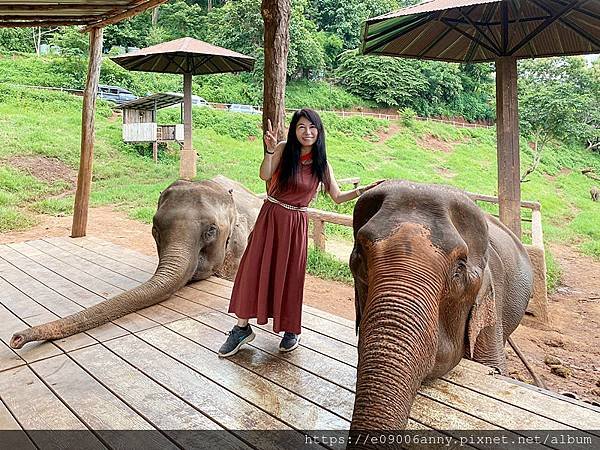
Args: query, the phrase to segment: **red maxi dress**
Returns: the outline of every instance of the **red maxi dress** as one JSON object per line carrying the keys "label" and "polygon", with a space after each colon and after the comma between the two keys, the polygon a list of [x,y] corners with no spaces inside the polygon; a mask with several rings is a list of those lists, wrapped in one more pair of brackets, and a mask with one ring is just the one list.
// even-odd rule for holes
{"label": "red maxi dress", "polygon": [[[283,331],[301,334],[301,316],[307,255],[308,235],[308,218],[306,212],[287,209],[282,205],[266,200],[259,213],[254,229],[248,239],[248,243],[237,272],[232,293],[229,311],[244,319],[256,318],[258,324],[266,324],[269,318],[273,318],[273,329],[276,333]],[[285,204],[300,207],[306,207],[314,196],[319,183],[318,179],[312,172],[312,154],[301,156],[300,169],[295,183],[291,184],[283,191],[277,188],[277,183],[272,181],[268,190],[268,195]]]}

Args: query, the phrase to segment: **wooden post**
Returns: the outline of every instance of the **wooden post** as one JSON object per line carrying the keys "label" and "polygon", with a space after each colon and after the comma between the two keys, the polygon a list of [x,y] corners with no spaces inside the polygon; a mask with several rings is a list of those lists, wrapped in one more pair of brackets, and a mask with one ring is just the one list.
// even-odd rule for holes
{"label": "wooden post", "polygon": [[496,60],[496,99],[497,133],[498,188],[498,195],[500,202],[500,220],[512,230],[517,237],[521,237],[520,201],[521,197],[520,186],[520,163],[517,88],[517,60],[513,57],[501,57]]}
{"label": "wooden post", "polygon": [[103,28],[91,28],[90,33],[90,43],[88,69],[86,85],[84,92],[82,115],[82,125],[81,146],[80,165],[77,182],[71,237],[81,237],[86,235],[89,200],[93,168],[95,107],[100,71],[103,40]]}
{"label": "wooden post", "polygon": [[180,165],[180,178],[190,180],[196,176],[196,155],[192,145],[192,99],[191,95],[192,89],[192,74],[187,72],[184,76],[184,98],[183,102],[184,142],[183,148],[181,152]]}
{"label": "wooden post", "polygon": [[285,93],[289,44],[289,24],[291,13],[291,0],[262,0],[261,7],[261,13],[264,23],[264,72],[263,95],[263,115],[262,120],[263,130],[267,130],[267,119],[271,120],[273,127],[279,131],[278,139],[283,139],[285,134],[284,120],[285,116]]}
{"label": "wooden post", "polygon": [[533,290],[532,297],[527,307],[527,311],[532,313],[538,320],[549,325],[550,321],[548,310],[547,285],[545,255],[545,250],[543,242],[543,236],[541,210],[538,208],[532,211],[532,245],[525,246],[532,264],[534,276]]}
{"label": "wooden post", "polygon": [[315,247],[323,252],[325,249],[325,244],[324,225],[324,221],[319,219],[313,219],[313,238]]}
{"label": "wooden post", "polygon": [[159,142],[155,141],[152,143],[153,153],[153,160],[156,164],[157,163],[158,151],[158,143]]}

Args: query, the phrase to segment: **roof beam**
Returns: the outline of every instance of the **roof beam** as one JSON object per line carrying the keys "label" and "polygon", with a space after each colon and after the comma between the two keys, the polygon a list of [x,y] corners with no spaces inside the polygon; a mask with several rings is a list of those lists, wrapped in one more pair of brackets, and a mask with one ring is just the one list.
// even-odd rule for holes
{"label": "roof beam", "polygon": [[19,15],[0,15],[0,22],[7,21],[38,20],[46,20],[50,21],[54,20],[67,21],[83,21],[87,23],[92,19],[84,17],[77,15],[68,15],[46,16],[39,16],[35,17]]}
{"label": "roof beam", "polygon": [[[524,23],[529,22],[537,22],[545,20],[551,16],[540,16],[538,17],[531,17],[519,19],[508,20],[508,23],[511,24],[522,22]],[[478,21],[473,20],[472,24],[479,26],[498,26],[503,23],[500,21],[494,21],[490,22],[478,20]],[[447,20],[458,24],[462,24],[466,25],[469,24],[466,20],[457,18],[448,18]]]}
{"label": "roof beam", "polygon": [[147,10],[154,7],[166,2],[168,0],[147,0],[142,3],[134,7],[125,10],[125,11],[104,19],[90,24],[85,28],[80,31],[85,32],[89,31],[93,28],[102,27],[116,23],[120,21],[131,17]]}
{"label": "roof beam", "polygon": [[508,55],[512,55],[525,45],[532,39],[543,31],[551,24],[567,13],[575,7],[579,2],[579,0],[574,0],[565,7],[558,12],[552,15],[552,17],[547,19],[526,36],[508,52]]}
{"label": "roof beam", "polygon": [[591,43],[596,47],[600,49],[600,40],[594,36],[582,29],[577,27],[570,22],[568,18],[562,18],[558,21],[570,29],[581,37],[585,39]]}
{"label": "roof beam", "polygon": [[84,19],[80,22],[75,22],[72,20],[67,21],[60,19],[53,20],[45,19],[33,20],[29,20],[19,21],[0,21],[0,28],[9,27],[17,28],[28,27],[44,27],[63,26],[82,25],[86,25],[89,23],[89,19]]}
{"label": "roof beam", "polygon": [[374,41],[386,35],[385,39],[383,39],[376,44],[376,48],[381,48],[387,45],[399,37],[399,36],[404,35],[409,33],[423,24],[438,17],[442,12],[438,12],[436,13],[430,13],[421,15],[418,20],[412,23],[405,29],[403,29],[400,35],[387,30],[377,34],[378,35],[369,36],[368,39],[364,39],[364,43],[363,47],[364,49],[363,54],[367,54],[373,52],[366,47],[372,46]]}
{"label": "roof beam", "polygon": [[506,55],[508,49],[509,41],[509,34],[508,36],[509,25],[508,18],[509,20],[508,2],[504,2],[499,5],[501,16],[501,55]]}
{"label": "roof beam", "polygon": [[461,15],[467,22],[469,24],[478,31],[480,35],[495,49],[495,53],[499,53],[499,49],[496,45],[487,35],[484,30],[483,30],[476,24],[471,20],[468,14],[463,11],[463,8],[459,8],[459,12]]}
{"label": "roof beam", "polygon": [[202,59],[199,59],[198,61],[193,67],[191,72],[194,73],[206,62],[213,56],[206,56]]}
{"label": "roof beam", "polygon": [[453,29],[479,45],[485,48],[491,52],[497,55],[497,51],[494,49],[496,48],[491,47],[474,36],[470,35],[453,24],[449,23],[444,19],[441,21]]}
{"label": "roof beam", "polygon": [[[584,4],[588,2],[586,1],[574,8],[572,9],[582,14],[597,20],[600,20],[600,15],[592,12],[583,8]],[[566,5],[566,1],[562,0],[550,0],[561,5]]]}
{"label": "roof beam", "polygon": [[102,8],[115,9],[115,3],[105,2],[107,3],[72,3],[37,5],[30,4],[26,5],[16,5],[10,4],[8,5],[0,4],[0,10],[5,11],[17,12],[24,11],[45,11],[64,10],[68,11],[74,9],[87,10],[104,9]]}
{"label": "roof beam", "polygon": [[[176,65],[182,72],[182,73],[186,73],[188,72],[187,68],[183,67],[177,60],[176,61],[174,56],[183,56],[181,55],[164,54],[164,57],[172,64]],[[184,57],[185,59],[185,55],[183,55]]]}

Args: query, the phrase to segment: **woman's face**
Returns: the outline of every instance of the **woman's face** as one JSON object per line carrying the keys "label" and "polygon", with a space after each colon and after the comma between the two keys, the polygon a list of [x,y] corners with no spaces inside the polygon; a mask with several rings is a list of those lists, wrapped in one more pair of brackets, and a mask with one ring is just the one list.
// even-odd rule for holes
{"label": "woman's face", "polygon": [[301,117],[298,122],[296,126],[296,136],[298,140],[303,147],[309,147],[315,144],[317,140],[318,134],[318,130],[316,126],[305,117]]}

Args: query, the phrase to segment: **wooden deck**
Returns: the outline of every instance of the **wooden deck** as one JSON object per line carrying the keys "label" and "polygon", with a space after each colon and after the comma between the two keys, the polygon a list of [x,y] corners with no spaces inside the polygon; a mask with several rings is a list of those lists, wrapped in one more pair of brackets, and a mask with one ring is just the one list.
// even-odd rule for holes
{"label": "wooden deck", "polygon": [[[231,359],[218,359],[217,351],[235,320],[226,312],[232,283],[215,278],[188,285],[168,300],[95,329],[59,341],[28,345],[16,352],[7,346],[13,332],[75,312],[147,280],[155,270],[156,259],[91,237],[78,239],[52,238],[0,246],[0,430],[25,430],[14,435],[24,448],[44,448],[47,444],[33,430],[81,430],[91,448],[132,447],[126,436],[97,430],[152,430],[152,446],[163,448],[190,447],[191,435],[176,430],[221,430],[219,448],[290,448],[306,444],[302,430],[348,430],[353,406],[357,356],[354,323],[307,306],[304,306],[302,344],[296,351],[282,355],[277,350],[279,339],[268,326],[255,326],[256,339]],[[514,439],[525,433],[518,430],[600,430],[600,410],[590,405],[542,391],[491,374],[486,367],[464,360],[456,369],[442,379],[421,388],[411,412],[410,428],[420,430],[445,430],[442,435],[453,436],[453,430],[502,430]],[[291,430],[286,433],[263,436],[238,430]],[[600,443],[599,431],[588,431],[582,434]],[[65,435],[50,435],[64,445]],[[550,448],[567,448],[562,445],[546,444]],[[470,445],[476,448],[488,448],[475,443]]]}

